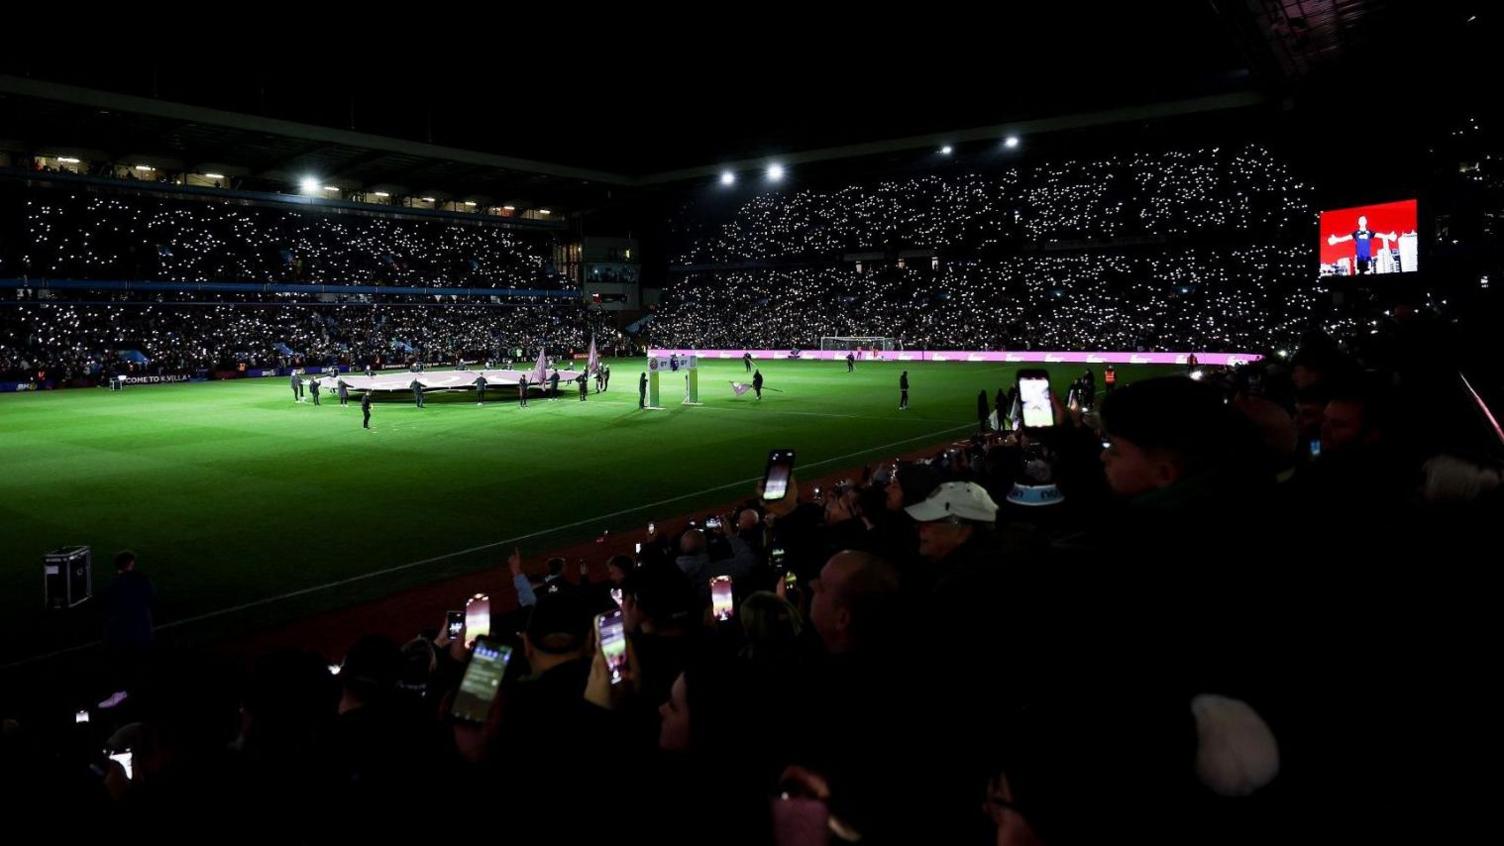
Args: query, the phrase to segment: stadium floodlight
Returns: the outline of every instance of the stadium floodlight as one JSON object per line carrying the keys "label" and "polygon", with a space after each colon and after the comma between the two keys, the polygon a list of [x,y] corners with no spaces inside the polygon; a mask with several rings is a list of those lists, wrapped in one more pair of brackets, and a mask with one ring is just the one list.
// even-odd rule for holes
{"label": "stadium floodlight", "polygon": [[216,179],[223,179],[225,175],[216,173],[206,173],[202,174],[205,178]]}
{"label": "stadium floodlight", "polygon": [[378,197],[386,198],[391,196],[389,192],[381,191],[375,191],[374,195]]}
{"label": "stadium floodlight", "polygon": [[75,164],[81,163],[79,158],[73,157],[58,157],[58,161],[62,163]]}
{"label": "stadium floodlight", "polygon": [[766,170],[767,179],[774,182],[781,181],[784,176],[784,168],[782,164],[776,162],[769,165]]}
{"label": "stadium floodlight", "polygon": [[156,169],[151,166],[143,164],[138,164],[134,166],[134,170],[141,171],[153,171]]}
{"label": "stadium floodlight", "polygon": [[1005,146],[1009,149],[1014,149],[1018,147],[1020,142],[1018,136],[1014,135],[1009,135],[1004,142]]}
{"label": "stadium floodlight", "polygon": [[539,215],[546,216],[551,215],[551,210],[546,208],[541,208],[537,210]]}
{"label": "stadium floodlight", "polygon": [[436,199],[432,197],[421,197],[420,199],[424,202],[435,203]]}
{"label": "stadium floodlight", "polygon": [[516,210],[516,207],[513,205],[503,205],[502,207],[503,211],[512,212]]}
{"label": "stadium floodlight", "polygon": [[939,151],[941,155],[945,155],[947,156],[953,154],[953,149],[951,145],[943,145]]}
{"label": "stadium floodlight", "polygon": [[339,188],[335,186],[323,186],[323,190],[328,191],[339,191]]}
{"label": "stadium floodlight", "polygon": [[725,170],[720,175],[720,184],[724,186],[732,186],[736,181],[736,177],[735,173],[729,170]]}
{"label": "stadium floodlight", "polygon": [[478,204],[474,201],[464,201],[464,205],[468,207],[474,207]]}
{"label": "stadium floodlight", "polygon": [[309,194],[317,193],[320,186],[319,181],[311,177],[304,177],[300,182],[300,187],[303,192]]}

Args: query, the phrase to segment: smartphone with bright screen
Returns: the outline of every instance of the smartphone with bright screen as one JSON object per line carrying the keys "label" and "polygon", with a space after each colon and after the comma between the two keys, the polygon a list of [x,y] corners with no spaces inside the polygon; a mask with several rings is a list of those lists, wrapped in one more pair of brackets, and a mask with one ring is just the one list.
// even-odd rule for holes
{"label": "smartphone with bright screen", "polygon": [[133,752],[128,749],[120,752],[106,752],[109,759],[119,764],[123,769],[127,779],[133,779]]}
{"label": "smartphone with bright screen", "polygon": [[1050,399],[1048,374],[1041,370],[1020,371],[1017,382],[1022,410],[1023,425],[1028,428],[1045,428],[1055,425],[1054,412]]}
{"label": "smartphone with bright screen", "polygon": [[489,597],[484,594],[477,594],[467,601],[464,620],[465,634],[470,644],[474,643],[477,638],[486,636],[490,634],[490,608]]}
{"label": "smartphone with bright screen", "polygon": [[780,501],[787,495],[795,457],[795,451],[791,449],[784,450],[776,449],[770,451],[763,486],[763,500],[768,501]]}
{"label": "smartphone with bright screen", "polygon": [[446,612],[446,629],[448,638],[452,640],[457,640],[462,636],[464,628],[466,615],[464,611],[456,610],[451,610]]}
{"label": "smartphone with bright screen", "polygon": [[597,616],[597,626],[602,652],[606,661],[612,684],[617,684],[622,681],[627,658],[626,653],[626,641],[622,611],[616,610]]}
{"label": "smartphone with bright screen", "polygon": [[451,710],[452,715],[458,719],[475,723],[484,722],[499,691],[499,687],[512,652],[511,647],[482,637],[477,639]]}
{"label": "smartphone with bright screen", "polygon": [[720,621],[726,621],[732,618],[734,611],[732,581],[729,576],[718,576],[711,579],[710,586],[714,618]]}

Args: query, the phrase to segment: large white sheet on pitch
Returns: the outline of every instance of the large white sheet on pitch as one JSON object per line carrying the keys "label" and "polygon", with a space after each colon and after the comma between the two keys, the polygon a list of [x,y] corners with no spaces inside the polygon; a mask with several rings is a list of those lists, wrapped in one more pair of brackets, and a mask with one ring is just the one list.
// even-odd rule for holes
{"label": "large white sheet on pitch", "polygon": [[[472,389],[477,379],[484,376],[488,388],[513,387],[518,385],[522,376],[532,371],[483,369],[473,370],[440,371],[417,373],[406,371],[388,371],[369,376],[355,372],[341,374],[337,380],[331,375],[321,376],[321,387],[331,390],[337,389],[337,381],[342,381],[353,391],[409,391],[415,378],[426,390],[461,389]],[[564,370],[553,370],[549,373],[558,372],[560,383],[566,383],[578,377],[580,371]]]}

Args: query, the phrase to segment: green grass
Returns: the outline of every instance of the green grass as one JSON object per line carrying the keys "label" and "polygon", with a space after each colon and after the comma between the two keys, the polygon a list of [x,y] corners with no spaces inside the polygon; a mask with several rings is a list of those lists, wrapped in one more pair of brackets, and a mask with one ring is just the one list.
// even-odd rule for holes
{"label": "green grass", "polygon": [[[41,607],[40,556],[55,547],[84,543],[94,548],[96,587],[110,575],[109,557],[119,548],[135,549],[160,594],[159,623],[179,620],[483,545],[506,544],[284,600],[181,629],[224,634],[270,625],[501,562],[514,537],[531,553],[745,496],[770,447],[795,447],[805,472],[828,472],[928,446],[974,427],[976,391],[1010,384],[1017,366],[954,363],[864,364],[852,375],[838,362],[762,362],[768,389],[762,401],[732,395],[728,382],[747,379],[740,362],[706,362],[701,372],[703,407],[679,407],[673,376],[664,379],[666,411],[638,411],[636,384],[640,361],[619,360],[610,392],[580,403],[574,393],[519,409],[511,392],[491,391],[491,402],[431,400],[422,411],[408,402],[377,402],[370,431],[362,430],[359,406],[293,404],[286,378],[0,396],[0,662],[88,640],[96,633],[76,615],[44,614]],[[899,370],[911,373],[911,410],[897,410]],[[1059,387],[1080,372],[1073,366],[1054,369]],[[1124,368],[1123,381],[1154,370]]]}

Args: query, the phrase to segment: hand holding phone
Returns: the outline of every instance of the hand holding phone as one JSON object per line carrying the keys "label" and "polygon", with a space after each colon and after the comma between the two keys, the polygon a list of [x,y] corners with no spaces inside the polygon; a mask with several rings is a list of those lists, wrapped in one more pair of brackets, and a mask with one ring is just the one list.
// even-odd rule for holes
{"label": "hand holding phone", "polygon": [[627,659],[626,650],[626,641],[623,613],[619,609],[597,616],[596,621],[599,642],[610,676],[610,683],[615,686],[624,680]]}
{"label": "hand holding phone", "polygon": [[133,780],[133,753],[131,749],[125,749],[117,752],[105,751],[108,758],[121,766],[124,771],[126,779]]}
{"label": "hand holding phone", "polygon": [[734,605],[732,579],[728,576],[723,575],[714,577],[710,581],[713,613],[716,620],[721,621],[727,621],[731,619],[734,613]]}
{"label": "hand holding phone", "polygon": [[792,605],[803,610],[803,597],[799,585],[797,574],[791,570],[785,572],[778,583],[776,592]]}
{"label": "hand holding phone", "polygon": [[464,633],[468,641],[467,646],[473,645],[478,638],[490,635],[491,622],[489,597],[485,594],[477,594],[467,601],[465,612]]}
{"label": "hand holding phone", "polygon": [[782,568],[786,554],[784,548],[780,546],[776,546],[769,549],[769,565],[775,568]]}
{"label": "hand holding phone", "polygon": [[769,502],[782,501],[788,493],[795,459],[795,451],[791,449],[776,449],[770,451],[762,485],[762,500]]}
{"label": "hand holding phone", "polygon": [[1026,369],[1018,372],[1017,385],[1022,411],[1023,425],[1027,428],[1047,428],[1056,425],[1054,406],[1050,394],[1049,379],[1047,371],[1040,369]]}
{"label": "hand holding phone", "polygon": [[474,723],[484,723],[499,692],[499,688],[512,652],[511,647],[493,641],[486,637],[476,638],[474,648],[450,712],[456,719]]}

